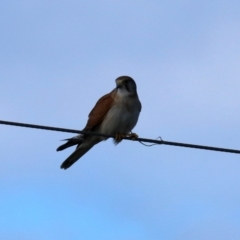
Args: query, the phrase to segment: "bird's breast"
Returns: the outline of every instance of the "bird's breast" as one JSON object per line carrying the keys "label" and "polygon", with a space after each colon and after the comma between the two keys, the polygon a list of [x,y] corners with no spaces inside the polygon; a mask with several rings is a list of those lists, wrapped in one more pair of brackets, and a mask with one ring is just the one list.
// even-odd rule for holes
{"label": "bird's breast", "polygon": [[105,134],[114,135],[118,133],[121,134],[126,134],[130,132],[134,127],[136,124],[138,120],[139,112],[139,104],[140,104],[138,99],[135,100],[131,99],[126,99],[129,101],[116,101],[112,106],[106,115],[106,116],[100,127],[100,131]]}

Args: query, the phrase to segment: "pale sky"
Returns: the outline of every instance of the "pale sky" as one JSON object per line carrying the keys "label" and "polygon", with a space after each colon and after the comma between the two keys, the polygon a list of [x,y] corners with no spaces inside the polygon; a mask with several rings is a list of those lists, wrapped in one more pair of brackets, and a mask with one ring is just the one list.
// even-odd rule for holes
{"label": "pale sky", "polygon": [[[230,148],[240,149],[240,66],[240,1],[179,1],[75,1],[53,1],[1,0],[0,5],[0,80],[1,120],[22,122],[81,130],[85,126],[88,114],[98,99],[115,87],[115,79],[122,75],[128,75],[135,79],[143,108],[137,125],[134,130],[141,137],[154,139],[161,136],[163,140]],[[84,240],[159,240],[240,240],[240,155],[168,146],[145,147],[137,142],[124,141],[116,147],[110,140],[97,145],[67,171],[60,169],[61,163],[74,149],[56,152],[61,140],[75,135],[71,134],[0,125],[0,162],[0,239],[13,240],[79,239]]]}

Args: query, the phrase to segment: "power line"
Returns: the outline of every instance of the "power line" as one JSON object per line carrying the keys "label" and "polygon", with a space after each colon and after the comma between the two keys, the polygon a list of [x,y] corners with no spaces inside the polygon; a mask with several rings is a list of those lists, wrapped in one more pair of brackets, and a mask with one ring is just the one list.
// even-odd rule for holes
{"label": "power line", "polygon": [[[116,136],[97,133],[83,131],[71,129],[62,128],[46,126],[31,124],[21,123],[17,122],[13,122],[0,120],[0,124],[15,126],[22,127],[32,128],[36,129],[47,130],[63,132],[73,133],[98,136],[109,138],[116,138],[114,137]],[[222,148],[214,147],[199,145],[183,143],[173,142],[161,140],[148,139],[144,138],[136,138],[138,139],[134,139],[135,141],[153,143],[153,144],[166,145],[183,147],[200,149],[207,150],[232,153],[239,154],[240,154],[240,150]],[[134,140],[132,138],[128,137],[123,137],[124,140]]]}

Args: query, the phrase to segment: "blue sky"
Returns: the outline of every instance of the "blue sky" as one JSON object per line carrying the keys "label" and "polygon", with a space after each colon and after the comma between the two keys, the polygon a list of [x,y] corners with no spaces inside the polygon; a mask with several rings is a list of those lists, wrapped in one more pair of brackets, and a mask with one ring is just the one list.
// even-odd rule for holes
{"label": "blue sky", "polygon": [[[115,79],[124,74],[134,78],[138,86],[138,93],[143,106],[139,121],[134,131],[141,137],[154,138],[161,136],[164,140],[240,149],[240,104],[240,70],[240,29],[239,1],[124,1],[26,1],[2,0],[0,4],[0,69],[1,89],[0,87],[1,120],[15,121],[77,129],[83,129],[88,115],[98,98],[115,88]],[[1,125],[0,152],[1,167],[0,172],[0,239],[12,240],[71,239],[93,240],[98,239],[135,240],[156,239],[177,240],[240,239],[240,155],[164,146],[145,147],[138,143],[126,141],[115,147],[110,139],[96,146],[67,171],[60,170],[60,164],[73,151],[55,152],[56,148],[61,144],[60,140],[74,135],[72,134],[20,128]]]}

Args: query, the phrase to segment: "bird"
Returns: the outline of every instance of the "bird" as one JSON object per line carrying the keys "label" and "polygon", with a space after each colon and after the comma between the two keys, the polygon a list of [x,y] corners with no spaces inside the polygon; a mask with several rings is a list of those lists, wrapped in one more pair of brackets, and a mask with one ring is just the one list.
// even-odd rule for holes
{"label": "bird", "polygon": [[[137,93],[137,86],[135,82],[132,77],[126,76],[120,76],[115,80],[116,86],[113,90],[100,98],[90,112],[88,116],[88,120],[86,125],[82,131],[94,133],[98,133],[108,135],[115,136],[114,141],[116,145],[121,142],[123,137],[128,136],[133,140],[137,139],[138,137],[137,133],[132,133],[132,130],[135,126],[137,124],[140,112],[141,112],[142,106]],[[57,151],[61,151],[67,148],[72,146],[77,145],[75,151],[61,164],[61,168],[66,170],[71,166],[93,147],[95,145],[109,138],[105,137],[83,134],[78,135],[73,137],[65,140],[67,142],[57,148]]]}

